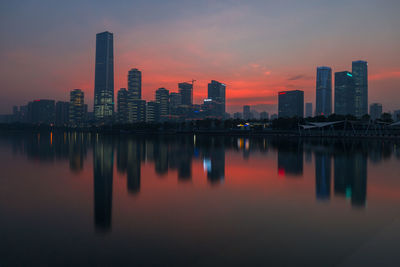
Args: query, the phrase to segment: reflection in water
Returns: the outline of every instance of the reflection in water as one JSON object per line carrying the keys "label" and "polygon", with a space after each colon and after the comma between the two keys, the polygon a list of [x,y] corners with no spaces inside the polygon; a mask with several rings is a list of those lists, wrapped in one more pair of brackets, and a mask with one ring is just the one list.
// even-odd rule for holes
{"label": "reflection in water", "polygon": [[303,172],[303,158],[305,154],[306,162],[312,163],[312,154],[314,154],[315,174],[315,188],[316,200],[331,201],[331,175],[334,174],[333,187],[333,195],[350,199],[353,207],[365,207],[367,199],[367,163],[376,164],[393,156],[400,158],[400,145],[392,142],[377,140],[362,141],[354,140],[331,140],[327,139],[319,140],[284,139],[256,137],[252,138],[244,138],[217,136],[195,136],[190,135],[146,137],[132,136],[107,136],[99,134],[67,133],[54,134],[43,133],[16,136],[2,136],[10,139],[14,152],[26,155],[29,159],[37,161],[50,162],[57,160],[69,161],[70,170],[75,172],[84,170],[87,151],[93,149],[94,218],[95,228],[101,231],[111,231],[112,219],[113,167],[114,149],[116,153],[116,167],[118,172],[126,176],[126,188],[129,193],[140,197],[141,185],[141,166],[146,162],[153,164],[155,173],[160,177],[167,177],[168,171],[174,169],[177,173],[177,181],[182,182],[192,181],[193,161],[203,165],[208,183],[212,185],[222,183],[227,179],[225,169],[232,166],[227,158],[231,155],[236,153],[250,161],[253,154],[260,158],[265,157],[272,153],[274,158],[277,153],[277,167],[279,176],[294,176],[307,178]]}
{"label": "reflection in water", "polygon": [[107,231],[111,229],[112,203],[112,195],[113,173],[113,145],[112,140],[96,135],[95,144],[93,148],[93,157],[94,191],[94,209],[96,230]]}

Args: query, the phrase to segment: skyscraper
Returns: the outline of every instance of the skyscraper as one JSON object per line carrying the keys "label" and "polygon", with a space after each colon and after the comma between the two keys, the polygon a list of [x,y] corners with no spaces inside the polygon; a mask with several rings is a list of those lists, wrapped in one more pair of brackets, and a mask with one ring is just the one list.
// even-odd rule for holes
{"label": "skyscraper", "polygon": [[376,103],[374,103],[370,105],[370,116],[372,120],[375,120],[381,118],[382,112],[382,104]]}
{"label": "skyscraper", "polygon": [[291,91],[282,91],[278,93],[278,116],[281,117],[298,117],[303,118],[304,116],[304,92],[299,90],[295,90]]}
{"label": "skyscraper", "polygon": [[208,99],[212,99],[216,104],[216,115],[223,118],[225,114],[226,108],[226,85],[214,80],[212,80],[208,85]]}
{"label": "skyscraper", "polygon": [[155,97],[157,103],[159,103],[160,115],[161,116],[167,116],[169,113],[169,90],[168,90],[164,88],[160,88],[156,90]]}
{"label": "skyscraper", "polygon": [[96,35],[95,81],[94,100],[94,116],[97,121],[102,121],[111,119],[113,115],[114,109],[114,68],[113,45],[113,34],[109,32],[103,32]]}
{"label": "skyscraper", "polygon": [[354,82],[352,73],[345,71],[340,72],[336,72],[335,75],[335,113],[339,115],[355,115],[355,95]]}
{"label": "skyscraper", "polygon": [[138,102],[140,107],[141,106],[140,102],[136,101],[141,100],[142,75],[140,70],[133,68],[128,73],[128,99],[127,103],[128,111],[128,122],[132,123],[137,121],[137,118],[141,118],[141,114],[135,114],[135,112],[137,112],[141,110],[141,108],[137,109]]}
{"label": "skyscraper", "polygon": [[306,117],[313,117],[313,110],[312,103],[306,103]]}
{"label": "skyscraper", "polygon": [[141,100],[134,100],[129,103],[130,107],[129,105],[130,110],[128,116],[128,121],[131,122],[145,122],[146,118],[146,102],[147,101],[139,99]]}
{"label": "skyscraper", "polygon": [[355,116],[360,117],[368,113],[368,63],[365,61],[352,61],[352,72],[354,81],[355,93]]}
{"label": "skyscraper", "polygon": [[153,101],[148,101],[146,107],[146,122],[150,123],[154,123],[159,122],[160,118],[160,103]]}
{"label": "skyscraper", "polygon": [[69,123],[73,125],[78,125],[82,123],[84,119],[85,112],[84,101],[84,92],[80,89],[75,89],[70,92],[70,100],[69,109],[70,107],[69,114]]}
{"label": "skyscraper", "polygon": [[179,92],[181,96],[181,104],[184,105],[188,106],[192,106],[193,102],[193,84],[191,84],[186,82],[184,83],[179,83],[178,86],[179,88]]}
{"label": "skyscraper", "polygon": [[127,123],[128,121],[128,90],[127,92],[126,88],[120,88],[119,92],[118,90],[117,101],[118,106],[117,109],[118,113],[117,114],[119,123]]}
{"label": "skyscraper", "polygon": [[181,104],[181,99],[182,101],[181,95],[180,93],[172,92],[171,92],[169,96],[169,111],[171,115],[178,115],[179,111],[179,107]]}
{"label": "skyscraper", "polygon": [[329,116],[332,112],[332,71],[330,67],[317,67],[316,94],[316,116],[321,115],[325,116]]}

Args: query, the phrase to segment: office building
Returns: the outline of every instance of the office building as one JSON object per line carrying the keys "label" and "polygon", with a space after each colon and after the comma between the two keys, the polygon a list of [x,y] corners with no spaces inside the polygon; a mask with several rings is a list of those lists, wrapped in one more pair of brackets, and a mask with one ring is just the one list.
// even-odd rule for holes
{"label": "office building", "polygon": [[138,69],[134,68],[128,71],[128,84],[129,100],[136,100],[141,99],[142,83],[142,73]]}
{"label": "office building", "polygon": [[69,123],[73,125],[77,125],[81,124],[84,120],[85,116],[84,93],[81,89],[80,89],[75,89],[70,92],[70,100],[69,109],[70,107],[69,116]]}
{"label": "office building", "polygon": [[172,92],[171,92],[169,96],[169,113],[172,115],[178,115],[179,111],[179,107],[181,104],[181,97],[180,93]]}
{"label": "office building", "polygon": [[39,100],[35,100],[31,102],[28,103],[28,122],[35,123],[39,123],[50,124],[55,122],[55,101],[53,100],[46,100],[43,99]]}
{"label": "office building", "polygon": [[378,103],[374,103],[370,105],[370,116],[372,120],[375,120],[381,118],[382,112],[382,104]]}
{"label": "office building", "polygon": [[250,106],[248,105],[244,105],[243,108],[243,120],[244,118],[246,120],[251,119],[251,115]]}
{"label": "office building", "polygon": [[224,118],[225,113],[226,109],[226,85],[214,80],[212,80],[208,85],[208,99],[212,99],[213,100],[215,104],[215,108],[214,115],[221,118]]}
{"label": "office building", "polygon": [[118,123],[127,123],[128,121],[128,91],[125,89],[127,88],[120,88],[119,92],[118,90],[117,101],[117,119]]}
{"label": "office building", "polygon": [[316,116],[329,116],[332,112],[332,71],[330,67],[317,67],[316,94]]}
{"label": "office building", "polygon": [[295,117],[303,118],[304,116],[304,92],[299,90],[295,90],[291,91],[282,91],[278,93],[278,117],[282,118],[284,117],[288,118]]}
{"label": "office building", "polygon": [[181,104],[187,106],[192,106],[193,102],[193,84],[191,84],[186,82],[184,83],[180,83],[178,84],[179,90],[179,92],[181,96]]}
{"label": "office building", "polygon": [[95,77],[94,100],[94,116],[97,121],[104,121],[109,120],[112,118],[114,111],[114,68],[113,45],[113,34],[109,32],[103,32],[96,35],[96,46],[95,69]]}
{"label": "office building", "polygon": [[130,105],[129,108],[130,108],[128,116],[128,121],[131,122],[135,123],[138,122],[145,122],[146,120],[146,101],[144,100],[133,100],[128,104]]}
{"label": "office building", "polygon": [[360,117],[368,113],[368,63],[365,61],[352,61],[352,71],[354,83],[355,91],[355,116]]}
{"label": "office building", "polygon": [[313,117],[313,110],[312,103],[306,103],[306,108],[305,106],[306,113],[306,117]]}
{"label": "office building", "polygon": [[335,75],[335,113],[338,115],[351,115],[355,116],[355,96],[354,81],[352,73],[345,71],[340,72],[336,72]]}
{"label": "office building", "polygon": [[160,113],[161,107],[160,103],[153,101],[149,101],[148,103],[147,101],[146,112],[146,122],[151,123],[155,123],[160,121]]}
{"label": "office building", "polygon": [[165,117],[169,115],[169,90],[168,90],[164,88],[160,88],[156,90],[155,97],[157,103],[159,103],[160,116],[163,117]]}
{"label": "office building", "polygon": [[57,101],[55,106],[56,112],[55,124],[58,126],[63,126],[69,123],[69,102],[59,101]]}

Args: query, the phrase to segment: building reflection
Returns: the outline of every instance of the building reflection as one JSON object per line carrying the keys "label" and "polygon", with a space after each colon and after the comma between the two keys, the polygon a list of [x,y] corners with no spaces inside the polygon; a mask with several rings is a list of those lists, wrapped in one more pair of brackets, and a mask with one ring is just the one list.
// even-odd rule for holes
{"label": "building reflection", "polygon": [[112,202],[113,169],[113,144],[112,139],[97,135],[93,148],[93,167],[94,189],[94,218],[95,228],[97,231],[106,232],[111,230]]}
{"label": "building reflection", "polygon": [[276,146],[278,150],[277,155],[278,153],[278,158],[277,162],[278,166],[278,174],[284,176],[296,176],[300,177],[303,173],[303,146],[302,142],[291,140],[276,140],[274,145]]}
{"label": "building reflection", "polygon": [[315,167],[316,189],[316,198],[319,200],[328,200],[330,199],[331,179],[331,158],[330,154],[319,151],[315,153]]}
{"label": "building reflection", "polygon": [[127,189],[129,193],[136,194],[140,192],[141,178],[141,146],[139,140],[129,139],[126,144],[127,150]]}

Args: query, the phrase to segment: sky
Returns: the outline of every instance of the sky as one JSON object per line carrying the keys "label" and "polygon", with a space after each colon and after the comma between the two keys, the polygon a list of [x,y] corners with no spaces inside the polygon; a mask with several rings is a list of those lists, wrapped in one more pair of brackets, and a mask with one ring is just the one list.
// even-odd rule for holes
{"label": "sky", "polygon": [[226,84],[227,112],[241,111],[244,104],[249,104],[259,111],[277,112],[277,92],[283,90],[305,90],[305,102],[313,102],[315,108],[315,82],[317,66],[330,66],[335,71],[351,70],[351,61],[356,60],[367,60],[369,68],[369,103],[378,102],[383,104],[384,111],[400,110],[400,1],[396,0],[301,0],[282,0],[278,1],[260,0],[201,0],[193,1],[175,0],[95,1],[83,0],[77,1],[31,0],[9,1],[0,1],[0,113],[10,113],[13,105],[23,105],[34,99],[69,100],[69,92],[76,87],[85,91],[85,101],[92,110],[94,91],[95,34],[106,30],[114,33],[115,93],[119,88],[127,87],[127,73],[132,67],[142,70],[142,97],[147,100],[153,100],[156,88],[164,87],[176,93],[178,83],[195,79],[194,92],[194,103],[201,103],[207,96],[207,84],[214,79]]}

